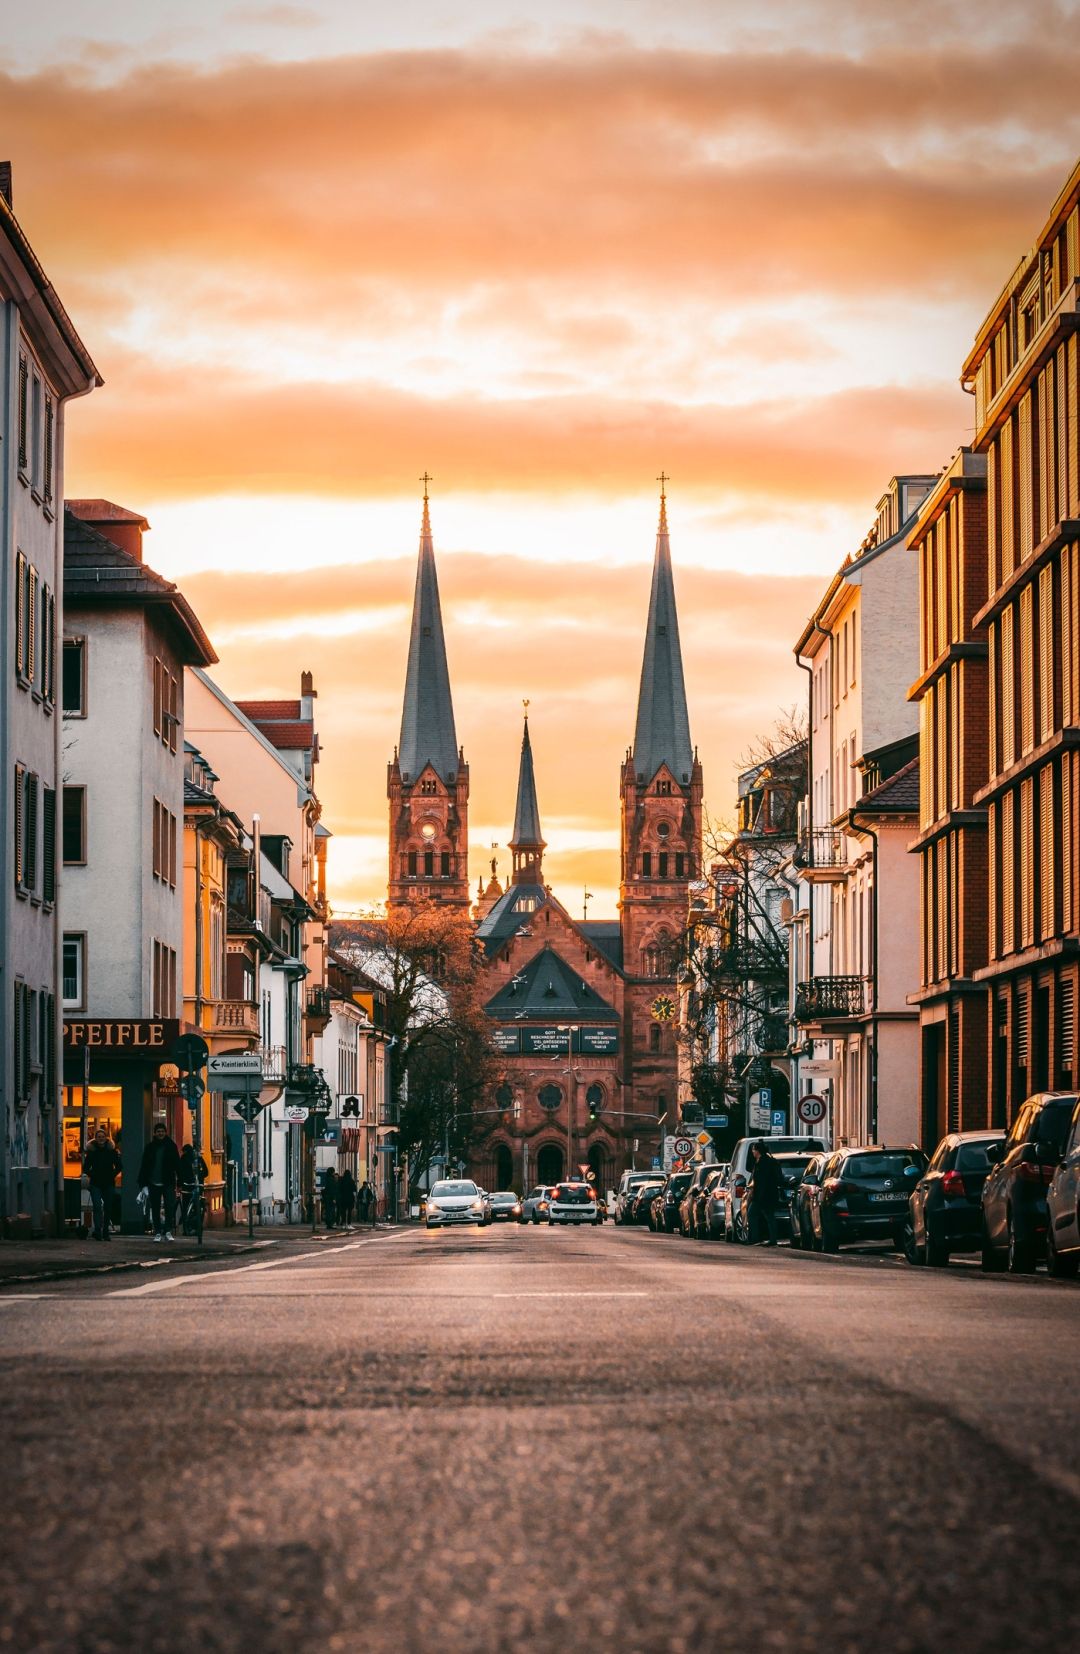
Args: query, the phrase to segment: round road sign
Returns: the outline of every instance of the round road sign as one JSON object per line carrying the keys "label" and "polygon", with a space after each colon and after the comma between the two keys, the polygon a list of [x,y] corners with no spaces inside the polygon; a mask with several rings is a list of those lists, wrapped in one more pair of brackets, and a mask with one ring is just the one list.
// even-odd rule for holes
{"label": "round road sign", "polygon": [[797,1112],[799,1119],[805,1124],[812,1125],[819,1124],[826,1116],[826,1103],[824,1098],[817,1094],[809,1093],[799,1098],[797,1105]]}
{"label": "round road sign", "polygon": [[678,1137],[674,1139],[673,1147],[675,1155],[679,1158],[685,1158],[691,1155],[694,1151],[694,1143],[689,1137]]}

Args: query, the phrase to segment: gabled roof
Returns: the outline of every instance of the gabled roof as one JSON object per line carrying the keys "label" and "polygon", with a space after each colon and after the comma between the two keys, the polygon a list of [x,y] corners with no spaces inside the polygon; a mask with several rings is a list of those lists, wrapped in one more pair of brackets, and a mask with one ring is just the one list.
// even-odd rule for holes
{"label": "gabled roof", "polygon": [[65,507],[64,520],[64,606],[105,605],[161,608],[173,632],[178,655],[186,664],[199,667],[216,662],[218,657],[188,601],[178,587],[108,539]]}
{"label": "gabled roof", "polygon": [[142,513],[116,505],[112,502],[99,498],[69,498],[65,502],[68,509],[82,521],[92,523],[134,523],[145,529],[149,527],[149,522]]}
{"label": "gabled roof", "polygon": [[301,705],[299,700],[239,700],[234,702],[246,716],[256,722],[280,720],[286,721],[290,720],[297,721],[301,719]]}
{"label": "gabled roof", "polygon": [[695,759],[690,734],[666,512],[666,498],[662,493],[632,755],[635,772],[647,784],[666,762],[678,784],[689,783]]}
{"label": "gabled roof", "polygon": [[402,779],[414,783],[428,763],[445,784],[457,773],[459,760],[428,501],[425,493],[398,757]]}
{"label": "gabled roof", "polygon": [[534,922],[540,909],[551,899],[545,887],[539,884],[511,884],[477,926],[476,935],[483,944],[489,957],[498,952],[501,947],[523,928]]}
{"label": "gabled roof", "polygon": [[915,757],[906,765],[858,800],[852,814],[916,814],[920,806],[919,758]]}
{"label": "gabled roof", "polygon": [[622,972],[624,953],[623,947],[622,926],[619,920],[582,921],[577,927],[594,947],[605,956],[616,969]]}
{"label": "gabled roof", "polygon": [[548,1022],[569,1018],[607,1022],[620,1020],[618,1011],[583,980],[581,974],[568,965],[550,946],[546,946],[485,1005],[486,1014],[495,1020],[510,1022],[518,1020]]}

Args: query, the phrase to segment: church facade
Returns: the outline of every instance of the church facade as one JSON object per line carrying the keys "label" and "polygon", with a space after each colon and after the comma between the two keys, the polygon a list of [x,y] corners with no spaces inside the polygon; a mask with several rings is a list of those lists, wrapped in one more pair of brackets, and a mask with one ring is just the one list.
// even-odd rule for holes
{"label": "church facade", "polygon": [[497,1061],[491,1097],[480,1116],[469,1171],[485,1188],[528,1188],[590,1167],[600,1188],[610,1187],[624,1168],[648,1165],[679,1116],[674,1018],[678,943],[686,924],[689,885],[701,872],[702,772],[690,735],[664,493],[661,499],[634,735],[620,772],[620,901],[616,919],[575,921],[543,876],[544,842],[527,714],[522,737],[511,851],[512,868],[505,890],[494,874],[471,905],[468,877],[468,766],[456,733],[427,494],[425,493],[400,742],[388,769],[390,911],[433,902],[471,915],[490,981],[486,1004]]}

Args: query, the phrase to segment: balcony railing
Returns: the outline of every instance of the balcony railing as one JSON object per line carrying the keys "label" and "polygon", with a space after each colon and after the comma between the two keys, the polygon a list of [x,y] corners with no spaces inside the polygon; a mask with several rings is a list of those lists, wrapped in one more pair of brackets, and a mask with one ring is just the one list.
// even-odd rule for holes
{"label": "balcony railing", "polygon": [[258,1036],[260,1029],[258,1004],[243,1000],[216,1000],[211,1005],[211,1032],[221,1034]]}
{"label": "balcony railing", "polygon": [[843,872],[849,863],[846,834],[832,829],[819,829],[812,832],[804,830],[800,835],[794,854],[794,859],[797,866],[806,871],[815,871],[835,875]]}
{"label": "balcony railing", "polygon": [[263,1079],[267,1084],[284,1084],[287,1077],[288,1066],[286,1048],[282,1046],[264,1046],[261,1051]]}
{"label": "balcony railing", "polygon": [[309,1022],[321,1024],[324,1028],[329,1021],[332,1011],[332,997],[330,989],[325,987],[314,987],[309,990],[307,1001],[307,1015]]}
{"label": "balcony railing", "polygon": [[860,976],[817,976],[799,983],[796,989],[794,1019],[801,1024],[849,1020],[859,1017],[868,1009],[868,980]]}

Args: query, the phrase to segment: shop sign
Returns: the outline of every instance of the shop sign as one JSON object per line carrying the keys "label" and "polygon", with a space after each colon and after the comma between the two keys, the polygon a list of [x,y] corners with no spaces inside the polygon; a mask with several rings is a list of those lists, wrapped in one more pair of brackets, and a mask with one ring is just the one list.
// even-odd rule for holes
{"label": "shop sign", "polygon": [[65,1019],[63,1023],[63,1050],[69,1052],[86,1049],[116,1058],[137,1058],[157,1053],[160,1057],[171,1048],[179,1036],[181,1023],[176,1019],[131,1020],[109,1019]]}

